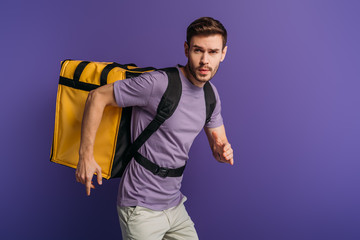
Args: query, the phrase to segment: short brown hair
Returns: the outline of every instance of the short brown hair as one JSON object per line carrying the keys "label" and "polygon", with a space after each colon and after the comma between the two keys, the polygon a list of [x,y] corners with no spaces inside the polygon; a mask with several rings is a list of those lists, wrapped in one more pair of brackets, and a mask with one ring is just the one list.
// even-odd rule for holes
{"label": "short brown hair", "polygon": [[227,41],[227,32],[225,28],[219,21],[214,19],[210,17],[201,17],[190,24],[187,29],[187,35],[186,37],[188,45],[190,44],[190,41],[193,36],[198,35],[208,35],[219,34],[222,36],[223,42],[223,49],[226,45]]}

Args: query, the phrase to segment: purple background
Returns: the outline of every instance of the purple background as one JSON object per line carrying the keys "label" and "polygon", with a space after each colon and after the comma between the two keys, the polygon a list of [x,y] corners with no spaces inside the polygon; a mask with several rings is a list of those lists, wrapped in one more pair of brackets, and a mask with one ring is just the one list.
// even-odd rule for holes
{"label": "purple background", "polygon": [[183,51],[186,26],[200,16],[212,16],[222,21],[229,31],[228,54],[213,82],[217,86],[222,98],[223,114],[228,136],[235,151],[235,166],[218,164],[211,156],[205,135],[201,134],[193,145],[182,189],[189,199],[186,205],[195,223],[201,239],[291,240],[306,239],[360,239],[360,113],[359,109],[360,69],[360,1],[341,0],[213,1],[172,1],[168,0],[146,1],[93,0],[31,1],[5,1],[0,2],[0,22],[1,86],[0,90],[1,124],[1,156],[0,239],[122,239],[115,207],[118,180],[107,181],[89,197],[85,196],[84,187],[75,181],[73,170],[49,162],[50,147],[52,141],[56,95],[60,61],[66,58],[99,61],[135,62],[140,66],[164,67],[187,63]]}

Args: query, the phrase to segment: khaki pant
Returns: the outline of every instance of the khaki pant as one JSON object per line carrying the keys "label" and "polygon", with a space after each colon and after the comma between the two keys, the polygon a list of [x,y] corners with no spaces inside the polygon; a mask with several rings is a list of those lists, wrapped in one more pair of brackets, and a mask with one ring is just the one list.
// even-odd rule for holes
{"label": "khaki pant", "polygon": [[122,232],[123,240],[182,240],[180,239],[189,240],[198,240],[198,238],[194,225],[187,212],[183,203],[186,201],[186,196],[178,206],[162,211],[156,211],[137,206],[135,207],[117,207]]}

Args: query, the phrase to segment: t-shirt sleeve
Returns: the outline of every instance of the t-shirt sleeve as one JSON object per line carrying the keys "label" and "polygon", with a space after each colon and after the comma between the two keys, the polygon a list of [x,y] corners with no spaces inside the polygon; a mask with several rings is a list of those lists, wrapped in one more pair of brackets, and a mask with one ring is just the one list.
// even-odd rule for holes
{"label": "t-shirt sleeve", "polygon": [[215,86],[211,83],[212,87],[213,88],[216,100],[216,103],[215,108],[213,112],[209,122],[205,125],[205,127],[209,128],[213,128],[220,127],[222,124],[223,126],[223,119],[221,113],[221,103],[219,95],[217,90]]}
{"label": "t-shirt sleeve", "polygon": [[145,73],[140,76],[121,80],[114,82],[114,95],[117,103],[119,107],[140,106],[145,106],[148,102],[154,87],[154,78],[153,73]]}

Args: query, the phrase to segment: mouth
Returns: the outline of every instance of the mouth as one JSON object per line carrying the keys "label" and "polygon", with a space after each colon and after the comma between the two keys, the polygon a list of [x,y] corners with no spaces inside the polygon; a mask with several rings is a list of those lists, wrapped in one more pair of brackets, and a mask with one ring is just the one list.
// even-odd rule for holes
{"label": "mouth", "polygon": [[209,73],[210,71],[210,69],[204,68],[200,68],[198,69],[201,75],[205,75]]}

